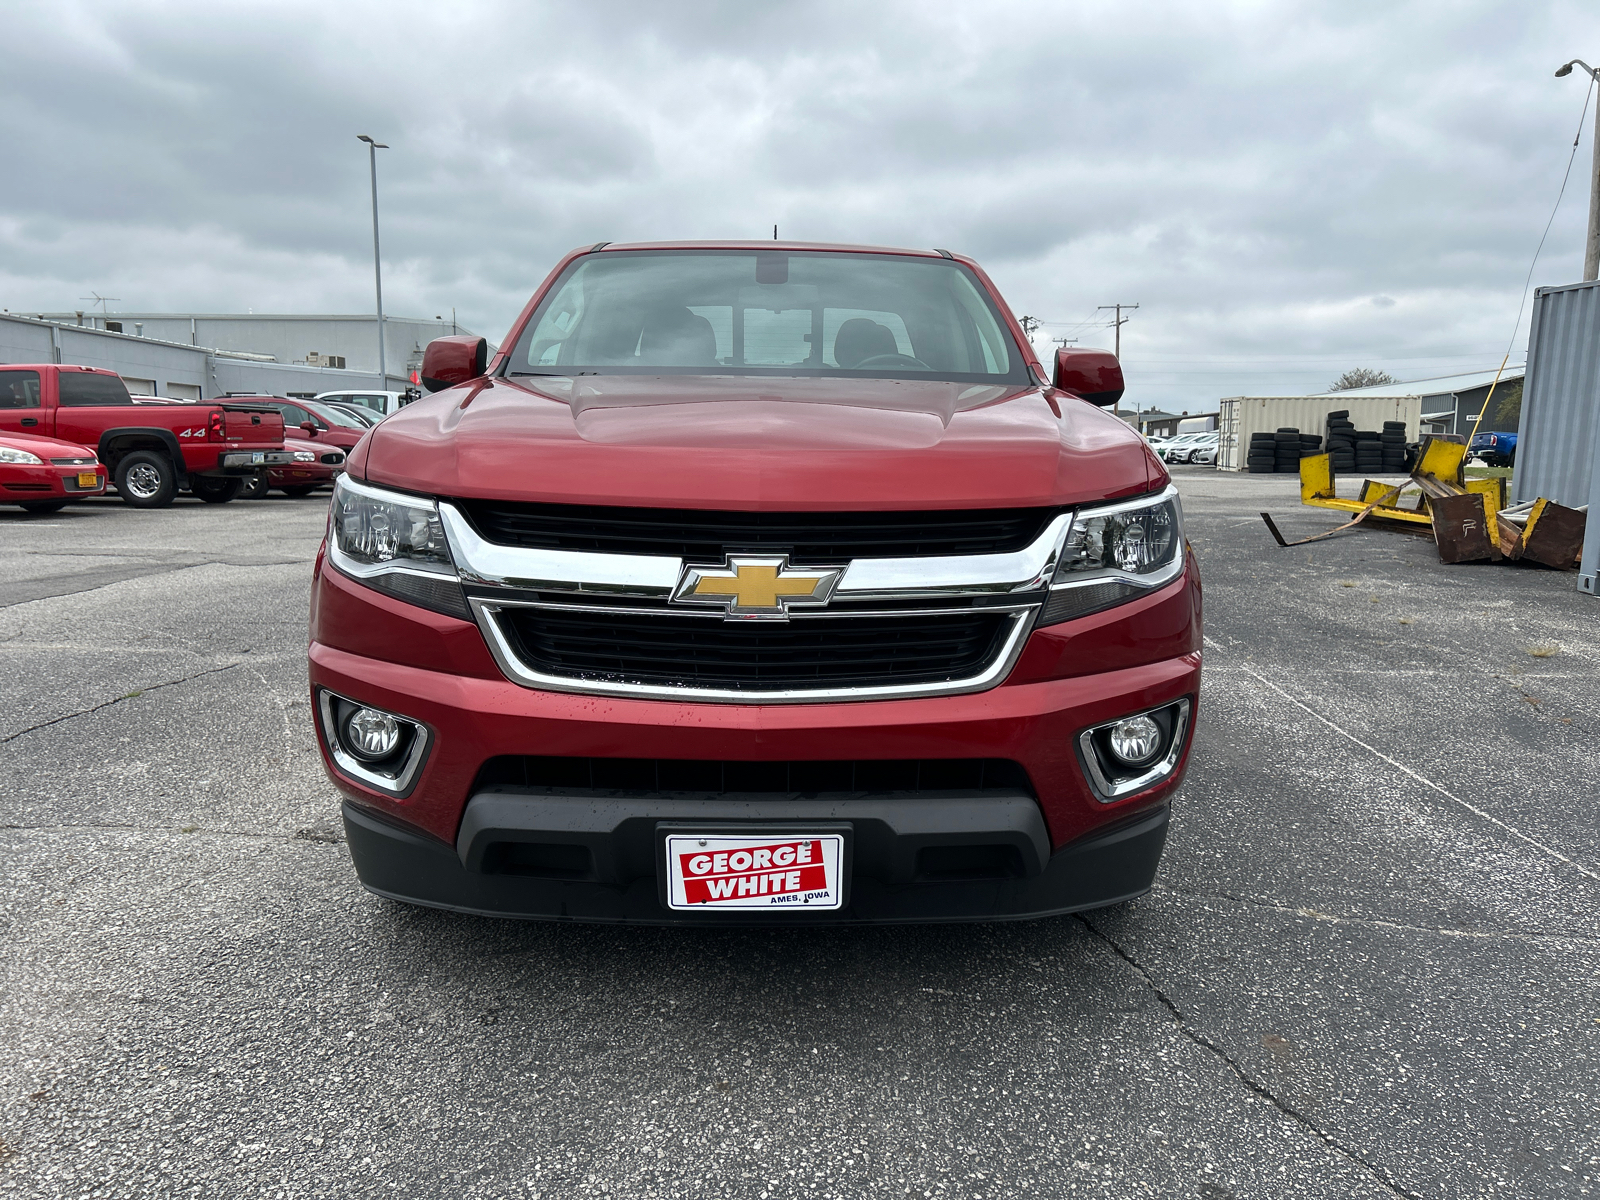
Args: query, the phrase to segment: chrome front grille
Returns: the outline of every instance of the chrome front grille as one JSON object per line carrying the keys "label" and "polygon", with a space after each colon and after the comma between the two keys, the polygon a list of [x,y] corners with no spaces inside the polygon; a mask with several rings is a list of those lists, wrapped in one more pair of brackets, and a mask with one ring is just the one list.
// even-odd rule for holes
{"label": "chrome front grille", "polygon": [[[721,565],[710,553],[681,555],[622,553],[491,541],[480,507],[469,520],[465,505],[441,501],[438,511],[472,612],[505,675],[531,689],[726,703],[812,703],[957,694],[984,690],[1001,682],[1013,667],[1047,593],[1071,516],[1046,510],[1009,510],[982,535],[1006,534],[1005,549],[993,553],[830,558],[842,573],[826,603],[761,620],[673,602],[686,567]],[[870,523],[838,522],[836,527],[853,539],[926,514],[873,514]],[[911,550],[931,546],[929,529],[955,530],[956,543],[984,523],[944,520],[926,523]],[[815,514],[802,514],[811,525],[790,524],[783,533],[816,537]],[[821,544],[792,540],[760,544],[763,551]],[[1013,545],[1019,528],[1033,537],[1021,547]]]}

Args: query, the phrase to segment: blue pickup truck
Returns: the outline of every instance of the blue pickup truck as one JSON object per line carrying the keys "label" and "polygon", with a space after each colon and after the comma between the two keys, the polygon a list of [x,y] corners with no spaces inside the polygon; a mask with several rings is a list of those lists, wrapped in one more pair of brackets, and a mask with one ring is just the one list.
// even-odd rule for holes
{"label": "blue pickup truck", "polygon": [[1469,447],[1469,456],[1482,458],[1487,465],[1494,467],[1514,466],[1518,436],[1517,432],[1479,432],[1472,437]]}

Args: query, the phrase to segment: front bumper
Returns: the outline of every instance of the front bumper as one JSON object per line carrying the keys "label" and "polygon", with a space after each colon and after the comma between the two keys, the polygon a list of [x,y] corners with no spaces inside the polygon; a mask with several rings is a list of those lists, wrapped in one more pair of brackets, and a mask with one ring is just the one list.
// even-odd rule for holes
{"label": "front bumper", "polygon": [[330,485],[345,471],[342,465],[298,462],[274,467],[268,471],[269,484],[273,487],[312,487]]}
{"label": "front bumper", "polygon": [[[1165,836],[1167,805],[1181,783],[1193,737],[1193,707],[1176,770],[1143,790],[1106,800],[1097,795],[1078,754],[1083,730],[1186,698],[1194,705],[1199,693],[1199,579],[1191,558],[1190,571],[1157,593],[1106,611],[1035,631],[1005,684],[976,694],[824,704],[717,704],[551,692],[513,684],[496,665],[477,626],[379,594],[319,562],[314,588],[309,672],[314,706],[325,692],[401,715],[427,728],[427,751],[404,789],[384,793],[340,767],[321,738],[326,769],[343,794],[352,855],[363,884],[382,895],[454,909],[511,916],[670,923],[749,920],[734,913],[682,914],[661,905],[655,852],[658,820],[782,823],[840,819],[851,822],[860,856],[846,910],[806,920],[863,921],[955,920],[1037,916],[1114,903],[1148,889]],[[1003,760],[1020,766],[1026,782],[1011,795],[946,793],[726,793],[561,791],[498,786],[490,762],[525,757],[742,762]],[[578,877],[503,876],[482,869],[483,813],[492,806],[503,840],[588,846]],[[921,848],[941,829],[965,846],[1015,846],[1000,877],[933,881],[917,865]]]}
{"label": "front bumper", "polygon": [[[794,925],[974,921],[1037,918],[1104,906],[1137,897],[1150,889],[1164,845],[1171,810],[1162,802],[1075,841],[1039,862],[1026,862],[1043,831],[1031,797],[1013,797],[1008,804],[955,796],[909,800],[778,800],[614,799],[522,794],[502,790],[474,796],[457,846],[446,845],[345,801],[343,813],[347,842],[360,879],[369,890],[392,899],[478,915],[613,923],[727,925]],[[855,846],[844,908],[824,913],[800,910],[686,913],[664,906],[660,849],[667,820],[681,833],[685,821],[716,831],[849,821]],[[985,878],[928,878],[919,850],[976,844],[1015,850],[1016,866],[1002,867]],[[586,847],[588,870],[521,868],[517,873],[484,868],[495,839]]]}
{"label": "front bumper", "polygon": [[[75,467],[52,464],[20,464],[0,463],[0,503],[23,503],[78,498],[103,494],[108,483],[105,465],[97,463],[92,466]],[[91,487],[79,484],[79,475],[93,475],[96,479]]]}

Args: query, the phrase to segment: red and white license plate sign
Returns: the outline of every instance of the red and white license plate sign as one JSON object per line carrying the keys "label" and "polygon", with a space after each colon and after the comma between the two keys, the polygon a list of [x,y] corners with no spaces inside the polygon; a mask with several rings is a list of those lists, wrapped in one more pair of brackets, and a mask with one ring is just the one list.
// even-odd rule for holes
{"label": "red and white license plate sign", "polygon": [[789,909],[809,911],[839,909],[842,905],[843,836],[838,834],[796,834],[757,836],[703,836],[690,834],[667,836],[668,906],[676,910],[762,910]]}

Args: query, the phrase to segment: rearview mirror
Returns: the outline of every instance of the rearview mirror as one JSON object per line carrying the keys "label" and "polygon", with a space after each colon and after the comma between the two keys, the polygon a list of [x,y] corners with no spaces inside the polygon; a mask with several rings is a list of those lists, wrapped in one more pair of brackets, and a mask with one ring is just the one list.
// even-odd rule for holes
{"label": "rearview mirror", "polygon": [[316,422],[309,420],[300,423],[300,428],[312,436],[316,435],[320,427]]}
{"label": "rearview mirror", "polygon": [[1112,353],[1094,349],[1064,349],[1057,350],[1053,383],[1056,388],[1071,392],[1092,404],[1103,407],[1113,405],[1119,401],[1125,390],[1123,371],[1118,360]]}
{"label": "rearview mirror", "polygon": [[467,335],[453,335],[432,340],[425,349],[420,372],[422,385],[430,392],[438,391],[484,375],[487,363],[487,343],[484,338]]}

